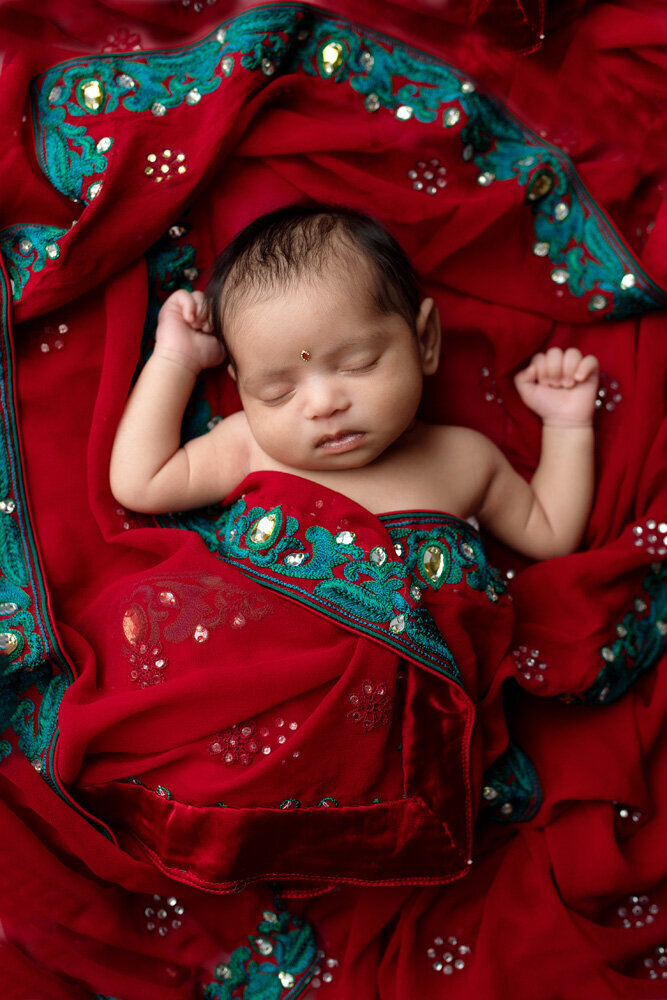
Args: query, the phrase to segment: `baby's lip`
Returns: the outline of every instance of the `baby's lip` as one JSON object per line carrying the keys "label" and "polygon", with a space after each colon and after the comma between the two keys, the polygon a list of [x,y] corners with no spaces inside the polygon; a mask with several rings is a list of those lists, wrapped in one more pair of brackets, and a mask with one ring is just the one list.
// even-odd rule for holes
{"label": "baby's lip", "polygon": [[331,434],[325,435],[320,438],[315,447],[329,452],[336,453],[352,450],[360,444],[364,436],[364,432],[356,430],[346,430]]}

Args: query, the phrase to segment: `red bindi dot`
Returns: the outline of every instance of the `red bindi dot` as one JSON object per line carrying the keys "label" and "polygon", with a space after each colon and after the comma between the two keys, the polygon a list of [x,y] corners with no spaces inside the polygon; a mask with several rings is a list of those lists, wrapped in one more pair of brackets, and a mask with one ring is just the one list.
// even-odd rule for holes
{"label": "red bindi dot", "polygon": [[311,357],[311,355],[310,351],[303,349],[305,350],[301,350],[300,355],[301,360],[305,361],[309,361]]}

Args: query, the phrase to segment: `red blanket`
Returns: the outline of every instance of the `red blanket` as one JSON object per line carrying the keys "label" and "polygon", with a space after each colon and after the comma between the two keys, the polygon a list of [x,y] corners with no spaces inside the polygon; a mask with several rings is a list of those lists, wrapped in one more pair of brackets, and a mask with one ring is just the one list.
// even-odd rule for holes
{"label": "red blanket", "polygon": [[[667,920],[664,716],[667,682],[658,668],[667,642],[667,520],[664,410],[666,269],[664,195],[665,18],[651,4],[496,4],[320,6],[196,2],[88,4],[64,2],[0,6],[2,337],[0,632],[2,671],[0,949],[3,997],[185,998],[403,997],[560,998],[664,997],[667,986]],[[108,455],[130,382],[149,352],[158,306],[175,287],[202,287],[215,255],[241,226],[262,212],[305,196],[346,203],[373,213],[403,242],[447,328],[444,358],[424,397],[424,417],[474,426],[493,438],[526,476],[537,464],[540,427],[512,390],[512,374],[536,349],[573,344],[600,357],[596,501],[581,553],[533,565],[444,512],[392,512],[376,517],[340,495],[288,475],[253,475],[220,508],[157,519],[121,509],[108,491]],[[198,383],[186,416],[184,436],[199,434],[239,406],[234,387],[219,371]]]}

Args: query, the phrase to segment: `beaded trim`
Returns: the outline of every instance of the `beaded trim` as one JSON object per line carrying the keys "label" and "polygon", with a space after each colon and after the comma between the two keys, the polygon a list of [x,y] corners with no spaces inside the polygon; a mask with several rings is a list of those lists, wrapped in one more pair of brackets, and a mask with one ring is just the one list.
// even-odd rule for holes
{"label": "beaded trim", "polygon": [[[667,293],[650,280],[583,186],[569,158],[520,122],[498,102],[479,92],[474,82],[442,60],[372,30],[298,4],[286,3],[253,8],[230,20],[195,44],[166,51],[121,53],[64,61],[37,79],[33,86],[33,112],[39,162],[52,184],[64,194],[87,205],[99,195],[115,139],[108,134],[96,141],[87,132],[87,122],[98,124],[119,110],[161,117],[182,106],[195,108],[223,86],[226,79],[240,68],[267,77],[298,72],[348,86],[358,94],[367,113],[389,110],[399,121],[440,122],[443,128],[460,134],[463,169],[477,170],[477,182],[486,189],[496,182],[512,181],[523,188],[526,202],[534,216],[534,254],[550,263],[550,277],[577,297],[587,296],[588,309],[606,316],[626,316],[666,305]],[[20,273],[14,278],[14,298],[20,298],[29,271],[44,265],[39,256],[29,264],[19,259]],[[42,234],[38,242],[57,255],[63,231]],[[9,245],[11,267],[16,265],[17,251],[7,230],[0,234],[0,244]]]}

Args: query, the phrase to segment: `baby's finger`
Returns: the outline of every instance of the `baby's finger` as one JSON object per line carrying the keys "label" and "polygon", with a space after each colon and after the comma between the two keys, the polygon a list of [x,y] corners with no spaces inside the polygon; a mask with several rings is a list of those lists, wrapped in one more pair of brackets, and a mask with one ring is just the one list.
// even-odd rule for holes
{"label": "baby's finger", "polygon": [[563,360],[563,351],[559,348],[551,348],[546,353],[546,367],[548,379],[553,382],[560,383],[562,374]]}
{"label": "baby's finger", "polygon": [[599,362],[596,356],[590,355],[586,355],[579,363],[573,377],[577,383],[585,381],[593,376],[597,376],[599,369]]}
{"label": "baby's finger", "polygon": [[547,376],[546,361],[545,355],[541,352],[537,352],[532,359],[531,365],[535,370],[535,376],[537,381],[541,382],[546,381]]}
{"label": "baby's finger", "polygon": [[574,384],[574,374],[582,358],[581,350],[570,346],[565,352],[563,358],[563,372],[564,380],[570,385]]}

